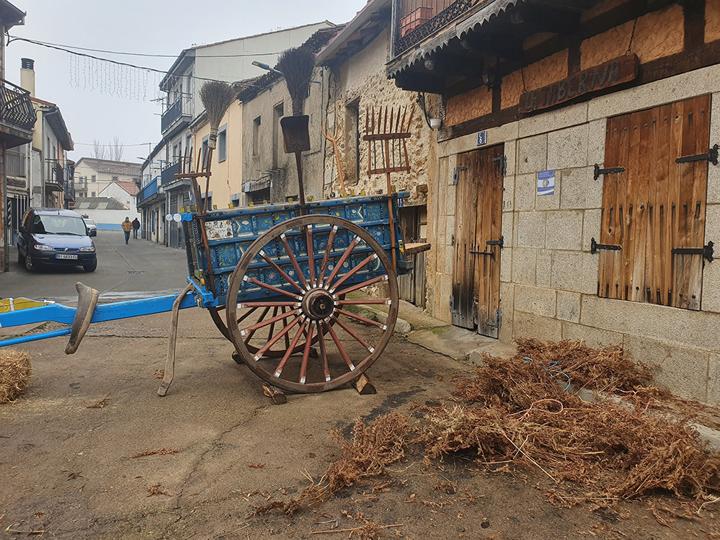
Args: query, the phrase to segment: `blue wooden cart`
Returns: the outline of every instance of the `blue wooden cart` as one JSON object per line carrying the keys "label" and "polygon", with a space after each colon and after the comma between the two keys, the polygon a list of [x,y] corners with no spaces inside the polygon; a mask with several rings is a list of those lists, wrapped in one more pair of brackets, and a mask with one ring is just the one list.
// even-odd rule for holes
{"label": "blue wooden cart", "polygon": [[[267,383],[287,391],[302,393],[322,392],[356,381],[380,357],[392,335],[399,307],[397,274],[408,270],[404,262],[402,237],[398,226],[398,208],[406,195],[397,193],[389,196],[354,197],[299,204],[271,205],[220,211],[184,213],[180,216],[185,234],[188,266],[188,286],[181,294],[108,304],[99,303],[98,292],[78,283],[78,306],[73,308],[53,303],[33,304],[28,310],[9,302],[5,310],[0,309],[0,327],[14,327],[51,321],[68,326],[61,329],[0,341],[0,347],[70,335],[66,353],[74,354],[91,324],[173,311],[170,351],[161,395],[165,394],[172,380],[178,310],[195,307],[207,308],[220,332],[235,345],[236,357]],[[387,316],[380,321],[362,310],[369,305],[386,305]]]}

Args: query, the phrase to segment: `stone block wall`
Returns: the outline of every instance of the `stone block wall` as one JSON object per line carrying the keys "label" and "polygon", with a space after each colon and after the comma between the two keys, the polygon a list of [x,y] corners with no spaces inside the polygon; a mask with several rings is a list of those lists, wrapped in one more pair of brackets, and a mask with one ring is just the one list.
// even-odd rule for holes
{"label": "stone block wall", "polygon": [[[711,144],[720,143],[720,66],[714,66],[612,94],[488,130],[488,145],[504,144],[508,163],[503,204],[503,228],[506,244],[501,257],[501,303],[502,317],[501,340],[508,341],[526,336],[552,340],[581,339],[592,345],[622,344],[633,356],[658,368],[657,381],[688,397],[720,404],[720,333],[720,260],[705,265],[702,311],[698,312],[641,303],[603,299],[597,296],[599,257],[590,253],[590,238],[599,239],[603,181],[593,179],[593,164],[603,165],[607,118],[707,93],[712,94]],[[457,154],[477,148],[475,134],[439,144],[437,181],[430,187],[433,255],[428,273],[431,301],[427,306],[434,316],[449,322],[453,272],[451,239],[454,229],[454,189],[451,180]],[[709,166],[706,240],[720,245],[720,167]],[[537,196],[536,174],[545,170],[556,170],[556,187],[554,196]]]}

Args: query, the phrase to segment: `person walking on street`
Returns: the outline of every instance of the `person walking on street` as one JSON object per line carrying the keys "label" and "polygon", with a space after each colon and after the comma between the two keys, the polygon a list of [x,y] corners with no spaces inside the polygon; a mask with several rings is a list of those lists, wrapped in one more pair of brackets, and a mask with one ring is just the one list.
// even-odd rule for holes
{"label": "person walking on street", "polygon": [[127,216],[121,225],[124,233],[126,246],[128,244],[131,232],[133,227],[132,223]]}
{"label": "person walking on street", "polygon": [[137,218],[137,217],[133,220],[132,224],[133,230],[133,237],[134,239],[138,239],[138,232],[140,228],[140,222]]}

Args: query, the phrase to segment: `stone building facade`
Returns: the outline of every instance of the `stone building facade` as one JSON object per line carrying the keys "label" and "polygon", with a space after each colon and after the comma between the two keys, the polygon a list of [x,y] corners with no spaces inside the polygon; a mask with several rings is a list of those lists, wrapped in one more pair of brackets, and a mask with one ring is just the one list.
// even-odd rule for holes
{"label": "stone building facade", "polygon": [[[433,244],[428,269],[428,310],[436,317],[509,341],[524,337],[585,340],[591,345],[622,344],[634,357],[658,367],[658,380],[688,397],[720,403],[720,339],[712,329],[720,325],[720,261],[711,262],[708,248],[720,238],[720,168],[703,157],[720,139],[720,3],[713,0],[682,5],[672,2],[648,4],[610,0],[586,3],[586,9],[561,9],[547,1],[547,28],[523,26],[528,17],[524,2],[497,0],[459,14],[453,24],[413,44],[399,39],[388,72],[402,88],[440,93],[445,101],[445,124],[438,140],[436,173],[429,185],[429,239]],[[477,76],[467,67],[464,82],[446,87],[437,69],[461,51],[477,63]],[[464,251],[460,243],[468,236],[466,195],[476,188],[477,235]],[[498,237],[481,236],[483,218],[489,211]],[[492,176],[499,183],[496,206],[485,203],[496,195],[485,187]],[[496,149],[497,169],[483,154]],[[482,318],[489,313],[494,320],[485,333]],[[503,34],[505,41],[489,43],[489,37]],[[474,320],[468,325],[461,310],[466,309]],[[659,213],[666,210],[667,226]]]}

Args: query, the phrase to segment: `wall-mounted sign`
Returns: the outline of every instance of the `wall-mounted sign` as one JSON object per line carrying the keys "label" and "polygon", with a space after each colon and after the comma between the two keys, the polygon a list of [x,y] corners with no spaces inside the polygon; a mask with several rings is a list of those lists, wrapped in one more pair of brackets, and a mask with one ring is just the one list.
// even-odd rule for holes
{"label": "wall-mounted sign", "polygon": [[638,74],[639,61],[637,55],[626,55],[576,74],[562,81],[557,82],[539,89],[524,93],[520,98],[519,111],[524,114],[553,107],[581,96],[589,94],[635,80]]}
{"label": "wall-mounted sign", "polygon": [[483,146],[487,145],[488,141],[488,134],[487,130],[484,130],[477,133],[477,146]]}
{"label": "wall-mounted sign", "polygon": [[543,171],[538,173],[537,174],[537,196],[550,196],[555,194],[556,178],[556,171]]}

